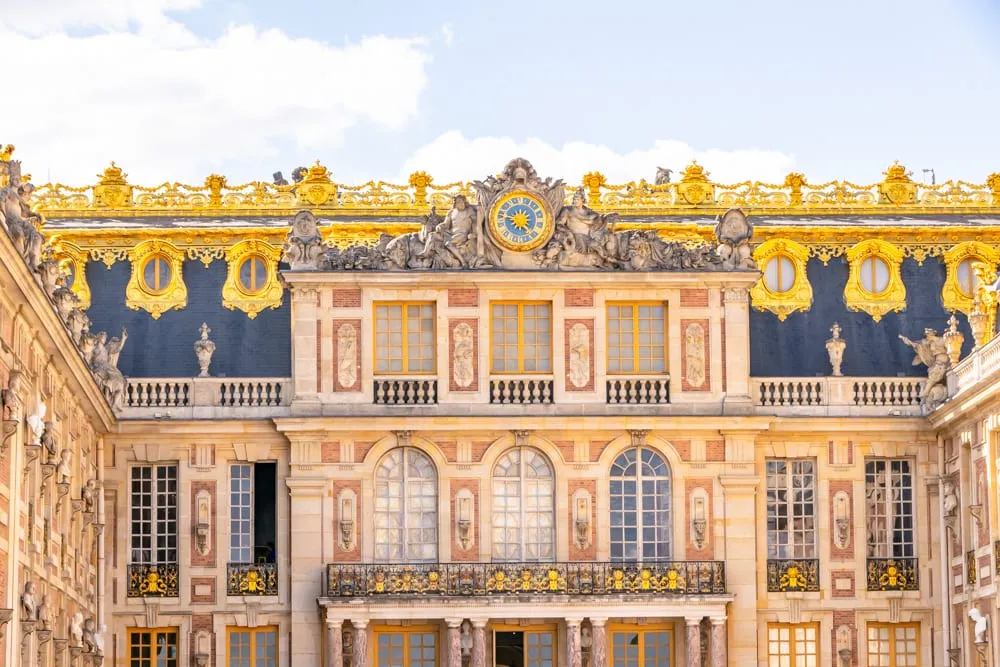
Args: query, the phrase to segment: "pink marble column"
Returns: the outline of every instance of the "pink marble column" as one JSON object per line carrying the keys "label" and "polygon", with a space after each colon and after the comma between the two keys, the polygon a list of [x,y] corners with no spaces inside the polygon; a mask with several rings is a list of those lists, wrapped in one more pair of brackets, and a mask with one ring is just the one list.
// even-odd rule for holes
{"label": "pink marble column", "polygon": [[728,657],[727,620],[724,616],[722,617],[711,617],[711,642],[710,646],[711,656],[711,667],[727,667]]}
{"label": "pink marble column", "polygon": [[701,642],[700,617],[686,617],[686,667],[701,667]]}
{"label": "pink marble column", "polygon": [[582,667],[581,638],[581,627],[582,619],[578,618],[566,618],[566,635],[567,667]]}
{"label": "pink marble column", "polygon": [[326,663],[326,667],[343,667],[343,642],[342,627],[343,621],[339,619],[327,620],[326,643],[327,658]]}
{"label": "pink marble column", "polygon": [[485,627],[488,621],[485,619],[472,619],[473,630],[472,635],[473,642],[472,651],[471,667],[488,667],[487,664],[485,640]]}
{"label": "pink marble column", "polygon": [[367,631],[368,619],[364,620],[352,620],[352,625],[354,629],[353,657],[352,662],[352,667],[368,667],[367,652],[367,641],[368,643]]}
{"label": "pink marble column", "polygon": [[592,618],[590,620],[592,630],[591,633],[592,638],[591,657],[591,667],[608,667],[607,651],[606,618]]}
{"label": "pink marble column", "polygon": [[447,663],[448,667],[462,667],[461,630],[462,619],[446,619],[447,631],[447,641],[448,645],[447,654]]}

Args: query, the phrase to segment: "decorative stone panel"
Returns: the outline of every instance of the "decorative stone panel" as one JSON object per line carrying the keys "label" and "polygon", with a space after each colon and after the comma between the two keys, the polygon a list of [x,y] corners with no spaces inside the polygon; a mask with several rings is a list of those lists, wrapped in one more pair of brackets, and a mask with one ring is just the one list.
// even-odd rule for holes
{"label": "decorative stone panel", "polygon": [[[685,505],[684,509],[685,525],[685,560],[713,560],[714,550],[713,540],[714,536],[713,511],[713,478],[686,478],[685,483]],[[702,489],[707,497],[705,501],[705,532],[701,548],[697,548],[693,527],[691,501],[692,496],[697,489]],[[679,516],[680,512],[675,512],[675,516]]]}
{"label": "decorative stone panel", "polygon": [[365,347],[362,343],[361,333],[362,328],[360,319],[350,319],[346,320],[336,319],[332,321],[333,343],[333,384],[335,392],[361,392],[362,372],[361,356]]}
{"label": "decorative stone panel", "polygon": [[478,346],[479,332],[478,318],[452,318],[448,320],[449,342],[448,352],[449,374],[449,389],[454,392],[476,392],[479,388],[479,350]]}
{"label": "decorative stone panel", "polygon": [[[569,541],[568,560],[573,561],[596,561],[596,531],[597,527],[596,492],[596,480],[590,479],[570,479],[568,483],[568,524]],[[590,499],[589,534],[586,545],[581,547],[578,542],[577,536],[574,496],[581,489],[589,495]]]}
{"label": "decorative stone panel", "polygon": [[853,570],[831,570],[831,596],[834,598],[854,599],[856,595],[855,580],[855,575]]}
{"label": "decorative stone panel", "polygon": [[191,600],[193,604],[216,604],[216,590],[217,582],[216,577],[206,576],[204,577],[191,577]]}
{"label": "decorative stone panel", "polygon": [[[857,552],[857,548],[854,531],[855,525],[855,513],[852,482],[848,480],[829,480],[828,500],[830,529],[829,534],[831,560],[853,560]],[[841,492],[846,494],[848,499],[849,517],[848,542],[844,547],[838,547],[836,519],[835,513],[836,509],[833,499]]]}
{"label": "decorative stone panel", "polygon": [[[334,511],[334,521],[333,532],[335,537],[334,541],[333,562],[361,562],[363,538],[366,524],[362,517],[364,517],[364,506],[365,500],[361,494],[361,480],[336,480],[333,485],[333,496],[335,504]],[[347,489],[353,491],[355,498],[353,540],[350,549],[344,549],[341,537],[339,507],[338,500],[341,496],[341,491]]]}
{"label": "decorative stone panel", "polygon": [[332,307],[337,308],[361,308],[362,292],[359,287],[358,289],[336,289],[332,290]]}
{"label": "decorative stone panel", "polygon": [[209,665],[216,665],[215,645],[213,629],[213,616],[210,614],[191,614],[191,631],[189,635],[191,659],[187,664],[195,665],[194,655],[197,651],[197,638],[200,633],[206,633],[212,638],[211,645],[211,655],[209,659]]}
{"label": "decorative stone panel", "polygon": [[594,319],[565,319],[564,351],[566,372],[566,380],[565,387],[567,392],[594,392]]}
{"label": "decorative stone panel", "polygon": [[456,288],[447,290],[447,302],[449,308],[470,307],[478,307],[479,299],[479,290],[475,288]]}
{"label": "decorative stone panel", "polygon": [[[196,567],[214,567],[216,563],[217,507],[217,484],[215,480],[193,480],[191,484],[190,496],[191,500],[191,506],[190,521],[186,522],[190,527],[192,531],[190,543],[191,566]],[[208,550],[207,554],[202,554],[197,547],[197,541],[193,533],[198,515],[198,493],[205,490],[209,495],[211,509],[208,542]],[[185,521],[179,524],[184,525]]]}
{"label": "decorative stone panel", "polygon": [[709,303],[709,294],[707,289],[699,289],[685,288],[680,290],[680,307],[708,307]]}
{"label": "decorative stone panel", "polygon": [[990,508],[989,504],[990,494],[988,488],[986,465],[986,458],[980,458],[975,460],[974,465],[975,502],[982,506],[981,516],[987,519],[983,521],[974,521],[977,531],[977,538],[976,547],[982,547],[988,545],[990,542],[988,517],[990,516]]}
{"label": "decorative stone panel", "polygon": [[[451,559],[455,562],[479,562],[479,538],[482,528],[480,524],[480,481],[477,477],[472,479],[450,479],[450,488],[451,526],[447,532],[452,536],[451,543]],[[473,525],[471,533],[471,538],[466,548],[463,548],[457,533],[457,507],[456,498],[462,490],[467,490],[473,495]]]}
{"label": "decorative stone panel", "polygon": [[[849,645],[851,652],[851,656],[850,667],[856,667],[858,664],[858,642],[855,610],[833,610],[833,616],[831,646],[833,665],[843,666],[839,656],[840,643],[844,643],[844,647],[847,647],[848,642],[843,642],[843,638],[838,642],[838,630],[842,627],[846,628],[849,633]],[[845,638],[844,631],[840,631]]]}
{"label": "decorative stone panel", "polygon": [[590,308],[594,306],[594,289],[573,288],[564,290],[564,303],[567,308],[579,307],[582,308]]}
{"label": "decorative stone panel", "polygon": [[682,378],[681,389],[686,392],[711,392],[710,363],[710,330],[708,317],[700,319],[682,319],[680,323]]}

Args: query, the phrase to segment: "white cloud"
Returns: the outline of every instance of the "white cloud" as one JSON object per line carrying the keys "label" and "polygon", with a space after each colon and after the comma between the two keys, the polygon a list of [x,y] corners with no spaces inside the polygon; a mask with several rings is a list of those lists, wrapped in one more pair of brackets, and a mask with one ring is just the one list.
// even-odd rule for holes
{"label": "white cloud", "polygon": [[779,152],[754,149],[724,150],[697,150],[680,141],[655,140],[650,148],[619,153],[606,146],[572,141],[559,148],[534,137],[521,142],[505,137],[466,138],[459,131],[449,131],[418,150],[404,164],[396,180],[404,183],[408,174],[420,170],[426,171],[439,183],[479,179],[499,172],[510,159],[520,156],[528,159],[542,177],[550,176],[563,179],[570,184],[578,184],[586,172],[599,171],[605,175],[609,183],[618,184],[643,178],[650,182],[654,180],[657,167],[672,168],[675,181],[685,166],[695,159],[709,171],[712,180],[721,183],[732,183],[748,179],[769,182],[781,182],[786,174],[793,170],[794,157]]}
{"label": "white cloud", "polygon": [[449,23],[442,24],[441,30],[444,41],[447,46],[451,46],[453,42],[454,36],[454,31]]}
{"label": "white cloud", "polygon": [[[16,97],[0,107],[1,142],[18,146],[17,156],[38,183],[51,179],[73,185],[94,183],[95,172],[113,159],[129,173],[131,182],[153,184],[168,179],[200,184],[209,172],[225,173],[232,182],[268,177],[276,165],[291,169],[285,158],[289,152],[319,157],[332,153],[349,129],[368,122],[390,129],[400,129],[417,114],[419,97],[427,83],[428,48],[423,40],[375,36],[337,47],[314,40],[293,38],[278,30],[262,30],[250,25],[232,26],[217,38],[203,40],[162,12],[196,5],[197,0],[43,0],[43,12],[34,0],[13,14],[0,14],[0,42],[31,75],[18,77]],[[97,34],[71,37],[62,28],[87,23],[103,26]],[[67,10],[62,20],[45,24],[44,13]],[[85,20],[82,5],[94,10]],[[119,29],[131,21],[132,31]]]}

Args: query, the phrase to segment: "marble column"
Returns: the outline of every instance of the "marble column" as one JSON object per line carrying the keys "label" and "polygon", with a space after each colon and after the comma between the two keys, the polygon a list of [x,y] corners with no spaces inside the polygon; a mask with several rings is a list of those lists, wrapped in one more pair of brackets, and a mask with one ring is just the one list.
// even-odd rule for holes
{"label": "marble column", "polygon": [[701,667],[701,630],[700,625],[701,621],[701,617],[686,617],[686,667]]}
{"label": "marble column", "polygon": [[471,621],[473,626],[472,635],[473,642],[472,651],[471,667],[487,667],[487,662],[485,640],[485,629],[488,619],[472,619]]}
{"label": "marble column", "polygon": [[725,616],[719,617],[711,617],[711,640],[710,645],[711,667],[727,667],[728,653],[727,628],[726,626],[727,620]]}
{"label": "marble column", "polygon": [[591,667],[608,667],[607,650],[606,618],[595,618],[591,617],[590,620],[592,630],[591,633],[592,640],[591,655]]}
{"label": "marble column", "polygon": [[447,661],[446,665],[449,667],[462,667],[461,629],[462,619],[446,619],[447,631]]}
{"label": "marble column", "polygon": [[368,640],[367,633],[368,619],[363,620],[352,620],[352,625],[354,629],[353,652],[352,667],[368,667],[367,652],[367,646]]}
{"label": "marble column", "polygon": [[566,618],[566,637],[567,667],[582,667],[581,640],[581,618]]}
{"label": "marble column", "polygon": [[340,619],[327,620],[326,639],[326,667],[343,667],[343,640],[342,629],[343,621]]}

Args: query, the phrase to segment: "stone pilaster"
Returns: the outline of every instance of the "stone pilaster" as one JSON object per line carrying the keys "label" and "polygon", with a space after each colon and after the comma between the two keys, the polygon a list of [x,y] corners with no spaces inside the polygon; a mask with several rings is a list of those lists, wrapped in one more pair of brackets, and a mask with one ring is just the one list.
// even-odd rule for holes
{"label": "stone pilaster", "polygon": [[[736,596],[728,610],[728,618],[731,623],[731,632],[727,632],[728,646],[728,659],[732,665],[756,664],[758,643],[756,602],[758,598],[757,583],[758,576],[756,535],[755,496],[759,482],[756,477],[729,475],[719,478],[724,492],[725,542],[726,579],[728,591]],[[731,446],[727,435],[727,455]]]}
{"label": "stone pilaster", "polygon": [[685,617],[686,629],[686,667],[701,667],[701,630],[700,625],[701,621],[701,617]]}
{"label": "stone pilaster", "polygon": [[319,302],[319,290],[314,287],[303,287],[295,286],[290,291],[292,319],[291,356],[293,363],[294,392],[293,401],[297,404],[319,404],[320,379],[317,364],[317,345],[320,335],[318,312]]}
{"label": "stone pilaster", "polygon": [[321,626],[316,622],[316,601],[320,594],[324,568],[322,547],[324,531],[323,510],[323,494],[328,481],[324,478],[293,478],[285,479],[290,492],[290,515],[294,517],[295,528],[291,533],[291,552],[294,565],[290,573],[291,639],[291,663],[297,667],[320,667]]}
{"label": "stone pilaster", "polygon": [[461,632],[462,619],[446,619],[447,631],[447,667],[462,667]]}
{"label": "stone pilaster", "polygon": [[728,652],[727,629],[726,624],[728,620],[724,617],[711,617],[711,638],[710,645],[711,667],[727,667]]}
{"label": "stone pilaster", "polygon": [[362,620],[352,620],[351,622],[354,629],[353,654],[352,667],[368,667],[367,651],[368,637],[368,619]]}
{"label": "stone pilaster", "polygon": [[751,401],[750,391],[749,304],[749,293],[746,287],[729,287],[724,290],[723,305],[725,320],[725,368],[727,397],[726,402],[745,402],[749,408]]}
{"label": "stone pilaster", "polygon": [[592,644],[591,653],[591,667],[608,667],[607,650],[606,618],[596,618],[590,617],[591,627]]}
{"label": "stone pilaster", "polygon": [[472,619],[473,628],[472,633],[473,644],[472,651],[471,667],[487,667],[486,656],[485,633],[485,627],[488,621],[485,619]]}
{"label": "stone pilaster", "polygon": [[567,662],[568,667],[582,667],[581,632],[581,627],[582,619],[578,618],[566,618],[566,640]]}
{"label": "stone pilaster", "polygon": [[343,638],[342,631],[343,621],[340,619],[327,619],[326,649],[326,667],[343,667]]}

